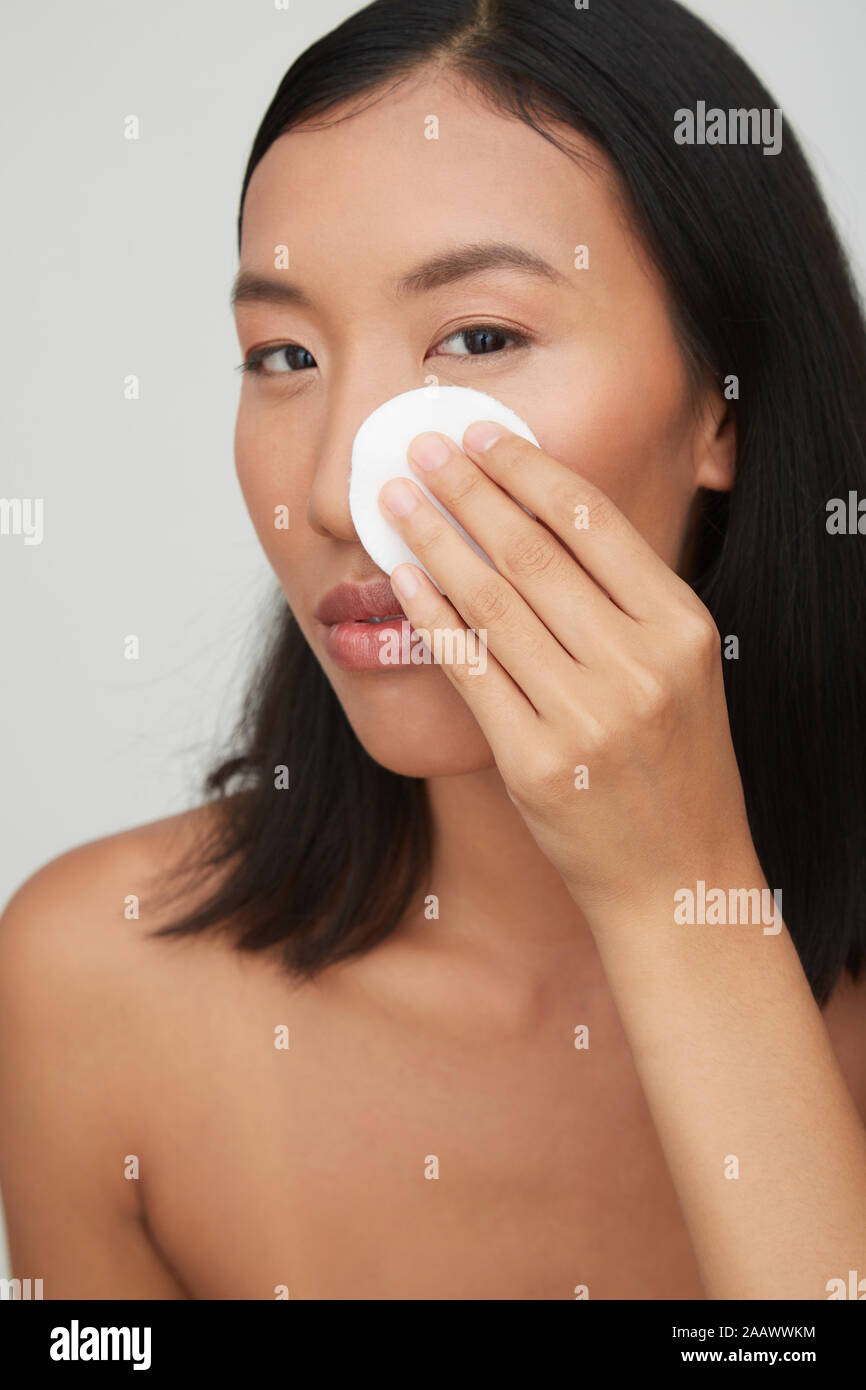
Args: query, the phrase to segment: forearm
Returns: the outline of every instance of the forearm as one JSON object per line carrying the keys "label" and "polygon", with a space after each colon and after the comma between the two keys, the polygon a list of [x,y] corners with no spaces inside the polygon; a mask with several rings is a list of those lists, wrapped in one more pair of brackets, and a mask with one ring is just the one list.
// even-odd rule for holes
{"label": "forearm", "polygon": [[[765,935],[762,925],[675,925],[674,892],[696,880],[658,885],[640,905],[609,905],[589,918],[683,1210],[708,1298],[826,1299],[828,1280],[866,1272],[866,1134],[832,1050],[829,1037],[786,928]],[[716,866],[697,875],[709,885],[725,888],[767,887],[756,859]]]}

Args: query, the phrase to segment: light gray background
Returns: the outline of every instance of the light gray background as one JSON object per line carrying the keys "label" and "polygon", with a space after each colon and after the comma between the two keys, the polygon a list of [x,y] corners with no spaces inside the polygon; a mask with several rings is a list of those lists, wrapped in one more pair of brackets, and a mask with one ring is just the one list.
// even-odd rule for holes
{"label": "light gray background", "polygon": [[[0,537],[3,655],[0,905],[37,867],[72,846],[195,804],[197,780],[217,739],[227,737],[257,640],[257,613],[274,584],[246,513],[233,470],[232,439],[239,353],[226,296],[236,267],[235,218],[243,171],[256,128],[284,71],[303,48],[361,6],[341,0],[289,0],[285,11],[269,0],[149,0],[142,6],[110,0],[42,0],[36,4],[6,2],[0,27],[4,215],[1,220],[3,311],[0,496],[45,498],[45,535],[41,546],[24,546],[20,537]],[[765,81],[806,145],[861,281],[866,284],[866,87],[862,75],[866,20],[864,0],[692,0],[691,7],[729,38]],[[131,632],[141,637],[141,660],[124,660],[122,639]],[[122,380],[131,372],[141,378],[141,400],[125,401]],[[132,112],[142,121],[139,142],[123,139],[123,120]]]}

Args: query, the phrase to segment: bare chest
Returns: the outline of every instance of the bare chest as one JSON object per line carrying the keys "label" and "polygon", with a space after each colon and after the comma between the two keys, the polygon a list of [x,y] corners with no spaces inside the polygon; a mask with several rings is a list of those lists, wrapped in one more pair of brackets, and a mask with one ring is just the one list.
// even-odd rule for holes
{"label": "bare chest", "polygon": [[194,1049],[162,1086],[158,1122],[150,1125],[144,1189],[151,1231],[162,1252],[194,1297],[266,1299],[645,1299],[702,1297],[697,1271],[670,1178],[623,1038],[599,1032],[585,1051],[547,1039],[456,1046],[348,1028],[291,1030],[288,1048],[274,1047],[269,1019],[256,1029]]}

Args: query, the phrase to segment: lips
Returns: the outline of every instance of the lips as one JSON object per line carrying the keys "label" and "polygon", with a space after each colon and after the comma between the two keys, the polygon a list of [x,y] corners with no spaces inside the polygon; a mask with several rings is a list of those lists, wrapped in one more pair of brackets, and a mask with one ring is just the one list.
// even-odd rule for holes
{"label": "lips", "polygon": [[345,622],[369,622],[394,616],[405,618],[404,614],[387,577],[361,583],[343,582],[328,592],[316,607],[314,615],[317,620],[329,626]]}
{"label": "lips", "polygon": [[[349,672],[393,672],[395,668],[393,652],[395,641],[401,653],[406,633],[413,632],[387,577],[382,576],[365,582],[343,582],[328,592],[314,609],[314,616],[322,626],[321,639],[324,650],[337,666]],[[400,657],[397,664],[399,670],[405,664]]]}

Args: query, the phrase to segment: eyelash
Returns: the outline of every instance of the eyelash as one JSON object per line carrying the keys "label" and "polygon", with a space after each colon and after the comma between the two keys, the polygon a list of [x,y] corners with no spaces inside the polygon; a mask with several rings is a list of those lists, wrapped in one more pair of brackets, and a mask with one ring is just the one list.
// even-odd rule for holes
{"label": "eyelash", "polygon": [[[440,341],[445,344],[452,339],[475,333],[484,332],[492,333],[511,340],[511,346],[491,352],[475,353],[443,354],[464,361],[508,353],[511,349],[529,346],[532,340],[527,334],[514,330],[510,330],[496,324],[476,323],[455,330]],[[273,354],[295,348],[308,352],[296,343],[278,343],[255,349],[235,369],[241,372],[264,376],[292,376],[310,367],[277,372],[267,372],[262,366],[263,360]]]}

